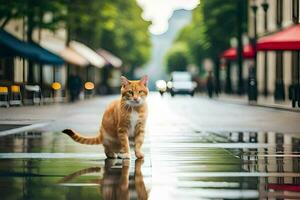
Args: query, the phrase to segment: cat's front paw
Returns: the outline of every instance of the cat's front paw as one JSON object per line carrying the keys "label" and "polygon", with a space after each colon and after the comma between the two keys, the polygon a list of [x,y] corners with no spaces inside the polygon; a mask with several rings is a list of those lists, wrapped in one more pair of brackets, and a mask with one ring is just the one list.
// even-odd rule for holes
{"label": "cat's front paw", "polygon": [[113,159],[117,158],[117,154],[116,154],[113,152],[107,152],[105,153],[107,158],[112,159]]}
{"label": "cat's front paw", "polygon": [[144,154],[140,151],[136,151],[135,154],[138,159],[140,159],[144,158]]}
{"label": "cat's front paw", "polygon": [[124,159],[130,159],[130,153],[119,153],[118,156],[119,158]]}

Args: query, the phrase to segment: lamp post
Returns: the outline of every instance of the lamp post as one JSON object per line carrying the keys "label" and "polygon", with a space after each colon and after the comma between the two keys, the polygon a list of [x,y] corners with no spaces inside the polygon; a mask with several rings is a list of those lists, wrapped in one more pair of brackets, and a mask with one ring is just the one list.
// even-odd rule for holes
{"label": "lamp post", "polygon": [[256,74],[257,62],[257,51],[256,47],[257,33],[257,11],[258,7],[255,0],[253,0],[251,5],[251,9],[253,13],[254,31],[254,36],[252,39],[252,43],[254,51],[254,61],[252,66],[250,67],[249,72],[248,93],[248,100],[251,101],[257,101],[257,78]]}
{"label": "lamp post", "polygon": [[[289,95],[292,101],[292,107],[294,107],[296,106],[296,102],[298,102],[298,107],[300,107],[300,52],[298,51],[293,51],[292,54],[292,85],[290,86],[290,90],[291,90]],[[292,3],[292,15],[293,23],[295,24],[299,24],[299,0],[293,0]]]}
{"label": "lamp post", "polygon": [[[269,96],[268,95],[268,54],[266,51],[264,54],[264,92],[263,92],[265,97]],[[265,34],[268,30],[268,18],[267,13],[269,6],[268,2],[266,1],[268,0],[264,0],[264,1],[261,5],[263,9],[264,13],[264,28]]]}
{"label": "lamp post", "polygon": [[238,94],[240,95],[244,94],[244,87],[243,70],[243,46],[242,35],[243,27],[242,29],[243,23],[243,2],[245,1],[238,0],[237,3],[237,55],[238,73]]}
{"label": "lamp post", "polygon": [[[275,91],[274,95],[275,101],[280,101],[285,100],[285,89],[283,75],[283,51],[277,51],[276,54],[276,74],[275,87]],[[282,26],[283,16],[283,0],[276,0],[276,17],[277,27],[279,30]]]}

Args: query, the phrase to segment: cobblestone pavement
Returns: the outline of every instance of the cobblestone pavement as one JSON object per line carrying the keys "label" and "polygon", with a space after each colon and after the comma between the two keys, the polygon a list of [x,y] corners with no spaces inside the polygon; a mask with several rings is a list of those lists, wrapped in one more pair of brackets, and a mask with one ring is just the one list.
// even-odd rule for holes
{"label": "cobblestone pavement", "polygon": [[155,94],[151,94],[149,101],[149,118],[147,126],[147,135],[144,146],[145,160],[135,160],[134,155],[130,161],[117,159],[113,160],[105,159],[102,146],[88,146],[77,144],[59,132],[65,128],[73,128],[87,135],[92,135],[96,132],[105,107],[115,96],[95,98],[74,104],[51,105],[39,107],[27,107],[0,109],[1,114],[0,119],[1,124],[11,124],[34,123],[48,123],[48,125],[8,136],[0,137],[0,191],[1,199],[156,199],[279,199],[287,198],[292,199],[300,199],[300,128],[299,124],[300,114],[296,113],[220,102],[200,97],[177,96],[173,98],[167,96],[163,98]]}

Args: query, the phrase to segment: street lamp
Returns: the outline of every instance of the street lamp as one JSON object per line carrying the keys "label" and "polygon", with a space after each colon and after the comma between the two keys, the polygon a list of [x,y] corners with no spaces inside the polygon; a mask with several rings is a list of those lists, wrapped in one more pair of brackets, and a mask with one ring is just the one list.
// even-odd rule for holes
{"label": "street lamp", "polygon": [[[266,51],[264,54],[264,96],[267,97],[268,95],[268,54]],[[268,30],[268,18],[267,13],[269,6],[269,5],[267,1],[268,0],[264,0],[264,1],[261,5],[263,9],[264,13],[264,28],[265,34]]]}
{"label": "street lamp", "polygon": [[237,55],[238,73],[238,94],[240,95],[244,94],[244,87],[243,70],[243,44],[242,37],[243,27],[242,29],[243,23],[243,17],[244,13],[243,8],[243,2],[245,1],[238,0],[237,3],[237,13],[236,11],[237,17]]}
{"label": "street lamp", "polygon": [[[283,51],[276,51],[276,72],[275,89],[274,98],[275,96],[275,101],[280,101],[285,100],[285,90],[283,74]],[[283,16],[283,0],[276,0],[276,18],[277,28],[280,29],[282,28]]]}
{"label": "street lamp", "polygon": [[248,91],[248,100],[251,101],[257,101],[257,78],[256,74],[257,62],[257,51],[256,47],[257,33],[257,11],[258,7],[256,3],[256,0],[253,0],[251,3],[251,9],[253,13],[254,31],[254,36],[252,39],[252,43],[255,54],[254,55],[254,61],[252,65],[250,66],[249,70],[249,74]]}

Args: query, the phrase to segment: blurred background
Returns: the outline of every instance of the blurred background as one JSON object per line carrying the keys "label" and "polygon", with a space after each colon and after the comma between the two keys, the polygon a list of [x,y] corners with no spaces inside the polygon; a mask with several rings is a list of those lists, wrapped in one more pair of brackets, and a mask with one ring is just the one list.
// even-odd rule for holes
{"label": "blurred background", "polygon": [[[300,49],[299,0],[0,0],[0,195],[1,199],[181,199],[300,199],[300,114],[300,88],[299,84],[300,70]],[[149,93],[148,98],[149,112],[143,149],[145,160],[136,160],[132,149],[131,162],[118,159],[106,159],[102,145],[88,146],[76,143],[60,132],[69,127],[87,136],[94,136],[99,128],[99,122],[108,104],[119,96],[121,74],[130,79],[140,79],[145,74],[149,75]]]}
{"label": "blurred background", "polygon": [[[225,1],[219,0],[203,1],[195,0],[154,1],[140,0],[117,1],[95,0],[81,1],[57,0],[53,1],[17,0],[11,1],[1,0],[0,13],[1,30],[0,45],[0,79],[1,105],[7,106],[31,103],[47,103],[88,98],[96,94],[112,94],[118,92],[120,74],[124,75],[131,79],[136,79],[147,73],[150,77],[150,89],[163,92],[182,93],[207,92],[211,98],[216,94],[224,98],[239,98],[249,102],[290,107],[299,107],[299,29],[299,0],[247,0],[241,1],[229,0]],[[180,81],[193,81],[193,83],[171,84],[176,81],[171,74],[178,71],[185,72],[187,76]]]}

